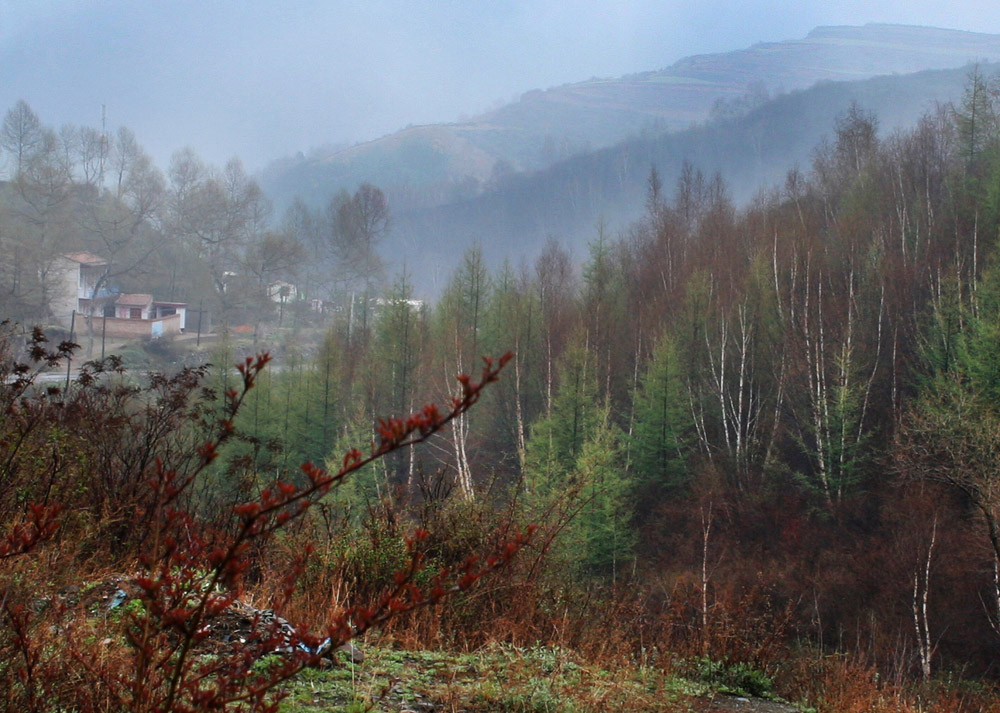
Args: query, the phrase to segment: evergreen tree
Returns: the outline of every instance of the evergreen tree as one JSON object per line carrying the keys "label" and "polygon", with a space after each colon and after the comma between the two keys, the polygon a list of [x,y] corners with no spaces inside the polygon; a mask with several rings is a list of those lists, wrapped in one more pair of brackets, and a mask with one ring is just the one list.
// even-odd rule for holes
{"label": "evergreen tree", "polygon": [[[489,276],[480,246],[475,245],[466,251],[463,263],[453,277],[439,303],[436,311],[434,343],[440,347],[436,357],[441,361],[435,367],[444,379],[443,388],[451,397],[454,384],[451,377],[457,373],[473,373],[479,369],[482,348],[481,339],[489,292]],[[455,468],[457,482],[465,498],[475,498],[475,492],[469,452],[469,444],[472,426],[468,417],[464,414],[455,421],[449,433],[452,449],[452,462]]]}
{"label": "evergreen tree", "polygon": [[617,400],[627,398],[627,376],[631,371],[627,366],[636,355],[628,353],[635,340],[627,333],[632,321],[626,316],[627,288],[623,270],[625,252],[617,245],[608,240],[602,224],[596,240],[590,244],[590,258],[583,270],[583,291],[581,295],[588,348],[593,356],[593,368],[600,392],[606,398]]}
{"label": "evergreen tree", "polygon": [[1000,120],[995,103],[998,88],[996,79],[991,80],[985,77],[977,65],[970,71],[961,103],[955,111],[955,117],[958,130],[962,153],[968,167],[973,167],[981,153],[997,138],[997,133],[1000,128]]}
{"label": "evergreen tree", "polygon": [[631,559],[637,538],[631,524],[634,507],[634,487],[626,473],[622,443],[624,434],[609,420],[609,409],[606,404],[600,411],[599,420],[583,444],[570,479],[579,485],[578,496],[581,500],[580,511],[571,527],[570,538],[575,535],[582,547],[582,556],[578,559],[587,574],[609,576],[614,582],[618,577],[624,564]]}
{"label": "evergreen tree", "polygon": [[485,395],[486,405],[480,411],[493,451],[491,460],[497,467],[523,475],[527,426],[544,407],[542,401],[544,370],[541,311],[537,295],[526,270],[516,273],[509,263],[505,264],[493,279],[484,321],[483,352],[489,354],[514,353],[514,359],[508,369],[509,377]]}
{"label": "evergreen tree", "polygon": [[632,436],[632,454],[634,470],[640,479],[653,485],[671,487],[681,486],[685,482],[688,441],[692,426],[690,408],[684,386],[683,365],[676,344],[669,334],[664,334],[657,343],[642,379],[639,391],[636,395],[635,420]]}
{"label": "evergreen tree", "polygon": [[[404,270],[386,293],[376,317],[372,360],[383,377],[375,382],[377,390],[374,413],[403,417],[416,409],[415,385],[421,359],[425,322],[425,310],[414,298],[408,275]],[[411,483],[415,467],[413,448],[392,454],[384,460],[384,465],[391,473],[390,479],[394,484]]]}
{"label": "evergreen tree", "polygon": [[[339,487],[331,491],[325,500],[344,512],[354,525],[363,521],[368,511],[383,499],[393,495],[386,466],[379,463],[373,463],[361,468]],[[345,417],[343,427],[325,464],[329,472],[340,470],[345,454],[354,449],[366,453],[374,440],[372,419],[360,399],[353,399]]]}
{"label": "evergreen tree", "polygon": [[598,389],[589,354],[578,340],[567,349],[559,369],[559,380],[551,415],[543,418],[533,426],[527,448],[528,489],[544,496],[566,487],[586,442],[599,422],[600,408]]}

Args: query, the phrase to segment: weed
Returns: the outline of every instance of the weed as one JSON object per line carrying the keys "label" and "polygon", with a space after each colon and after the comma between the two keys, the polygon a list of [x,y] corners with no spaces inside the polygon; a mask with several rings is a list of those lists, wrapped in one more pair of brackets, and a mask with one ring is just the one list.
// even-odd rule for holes
{"label": "weed", "polygon": [[[9,652],[15,664],[0,671],[8,685],[7,710],[56,711],[66,702],[82,713],[125,710],[163,713],[246,709],[274,711],[284,683],[307,666],[317,664],[327,652],[402,613],[434,604],[469,588],[484,575],[505,566],[529,538],[526,533],[507,541],[482,562],[472,555],[456,565],[428,575],[424,588],[417,581],[427,567],[422,545],[429,536],[423,529],[403,541],[403,559],[386,592],[366,604],[356,604],[335,613],[321,637],[301,633],[274,615],[254,617],[249,634],[206,657],[203,649],[213,623],[236,603],[244,579],[275,535],[302,521],[308,509],[360,468],[428,439],[478,401],[483,386],[495,380],[508,355],[496,365],[488,358],[480,382],[459,375],[460,390],[444,411],[431,404],[406,419],[390,418],[378,422],[378,440],[367,453],[352,449],[333,473],[308,463],[302,466],[304,484],[276,481],[250,501],[233,507],[234,522],[206,522],[192,512],[192,490],[236,430],[234,422],[246,395],[270,359],[265,352],[238,365],[243,387],[226,389],[220,411],[191,406],[205,370],[186,370],[172,379],[152,374],[149,404],[130,389],[107,389],[93,376],[105,368],[99,363],[81,373],[75,402],[68,405],[58,390],[26,397],[34,373],[31,366],[9,366],[18,378],[2,382],[5,399],[21,399],[11,413],[38,413],[33,420],[6,419],[2,426],[22,430],[21,441],[48,418],[70,428],[82,413],[108,417],[108,399],[115,400],[121,442],[109,440],[107,467],[116,469],[134,445],[143,452],[126,473],[113,472],[113,485],[129,496],[114,502],[117,491],[99,493],[112,508],[132,505],[131,521],[117,516],[106,523],[115,540],[136,546],[140,571],[127,582],[138,594],[129,603],[125,590],[116,588],[104,613],[105,638],[96,632],[95,612],[47,627],[28,606],[39,597],[33,587],[36,564],[24,556],[58,535],[60,507],[29,504],[20,523],[9,528],[0,545],[0,652]],[[312,547],[306,545],[281,578],[282,601],[289,601]],[[53,353],[43,350],[44,335],[35,332],[35,362],[55,362],[69,354],[76,345],[63,345]],[[173,432],[193,428],[200,445],[187,447],[173,439]],[[89,444],[83,439],[69,441],[67,448]]]}
{"label": "weed", "polygon": [[773,696],[773,680],[763,672],[744,662],[738,662],[730,664],[703,657],[693,661],[692,671],[696,679],[717,689],[722,692],[751,697],[765,698]]}

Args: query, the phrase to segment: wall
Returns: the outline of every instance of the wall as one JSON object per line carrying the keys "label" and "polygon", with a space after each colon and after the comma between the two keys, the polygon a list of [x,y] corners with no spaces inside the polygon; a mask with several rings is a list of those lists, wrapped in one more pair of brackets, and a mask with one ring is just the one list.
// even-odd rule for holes
{"label": "wall", "polygon": [[[179,333],[181,326],[181,317],[178,313],[158,320],[145,320],[110,318],[103,318],[106,323],[105,334],[109,337],[134,338],[151,337],[157,332],[161,332],[162,336],[167,336]],[[100,334],[102,329],[101,318],[94,318],[94,325],[95,334]]]}
{"label": "wall", "polygon": [[53,260],[46,276],[49,290],[49,308],[57,322],[68,328],[70,324],[72,311],[78,308],[78,296],[79,264],[63,257],[58,257]]}

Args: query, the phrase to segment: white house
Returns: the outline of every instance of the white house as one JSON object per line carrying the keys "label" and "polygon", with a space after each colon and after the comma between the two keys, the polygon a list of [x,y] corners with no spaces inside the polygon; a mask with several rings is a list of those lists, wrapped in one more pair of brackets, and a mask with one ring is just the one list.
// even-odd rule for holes
{"label": "white house", "polygon": [[136,293],[125,293],[117,296],[113,303],[105,308],[103,318],[107,323],[104,327],[106,334],[117,336],[147,336],[155,338],[174,333],[183,332],[186,326],[186,303],[154,301],[152,294]]}
{"label": "white house", "polygon": [[292,302],[297,298],[298,292],[296,285],[282,280],[275,280],[267,285],[267,295],[270,300],[277,303],[288,303]]}
{"label": "white house", "polygon": [[87,313],[91,299],[96,297],[96,301],[103,301],[112,295],[105,286],[96,296],[93,290],[107,269],[107,262],[101,257],[85,252],[76,252],[58,256],[50,269],[52,292],[50,307],[55,318],[68,327],[74,310],[80,313]]}
{"label": "white house", "polygon": [[81,316],[93,315],[93,330],[114,337],[148,337],[153,338],[185,331],[187,303],[154,301],[152,294],[134,293],[119,294],[106,284],[95,293],[95,288],[107,269],[107,261],[100,257],[86,252],[59,255],[51,272],[53,276],[53,292],[52,309],[57,320],[69,327],[74,309]]}

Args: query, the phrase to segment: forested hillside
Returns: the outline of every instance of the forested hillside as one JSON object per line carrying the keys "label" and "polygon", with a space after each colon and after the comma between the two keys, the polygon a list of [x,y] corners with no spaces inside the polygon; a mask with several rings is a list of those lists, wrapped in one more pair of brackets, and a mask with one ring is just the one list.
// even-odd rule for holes
{"label": "forested hillside", "polygon": [[342,188],[352,190],[363,180],[382,186],[401,209],[408,210],[452,202],[457,197],[472,197],[513,173],[538,171],[569,157],[605,148],[632,137],[684,130],[718,115],[751,109],[769,97],[808,88],[823,81],[857,81],[883,75],[904,75],[928,70],[958,68],[970,62],[1000,61],[1000,38],[992,34],[886,24],[816,28],[805,37],[758,44],[731,52],[685,57],[671,66],[621,77],[599,77],[560,86],[534,90],[479,115],[447,124],[414,126],[360,145],[275,161],[265,173],[263,184],[281,207],[298,197],[314,205]]}
{"label": "forested hillside", "polygon": [[1000,216],[1000,155],[995,82],[973,73],[961,103],[930,112],[911,130],[880,135],[877,117],[855,106],[835,121],[830,141],[815,147],[814,159],[743,209],[735,209],[723,176],[710,177],[689,164],[666,186],[657,172],[647,173],[646,216],[622,236],[596,234],[581,272],[556,240],[533,263],[488,270],[479,247],[470,248],[435,306],[414,307],[407,277],[396,280],[369,334],[334,328],[323,356],[256,395],[287,404],[261,432],[295,443],[293,460],[325,457],[331,440],[310,414],[335,413],[337,432],[362,434],[376,413],[397,413],[446,393],[441,375],[472,368],[479,353],[516,352],[501,383],[435,452],[402,459],[354,481],[373,503],[389,497],[396,513],[426,499],[425,478],[453,482],[452,498],[518,509],[557,534],[546,554],[552,572],[535,583],[536,605],[517,622],[534,636],[547,630],[548,596],[563,601],[579,620],[575,641],[592,635],[594,605],[603,614],[627,603],[639,611],[626,645],[686,646],[779,669],[777,649],[809,643],[897,682],[957,669],[991,675],[1000,602],[995,593],[997,510],[990,454],[995,452],[996,246]]}
{"label": "forested hillside", "polygon": [[[342,199],[327,217],[355,240],[349,306],[328,313],[321,346],[308,351],[292,331],[277,370],[226,338],[216,343],[212,367],[150,378],[146,386],[122,380],[115,361],[91,367],[70,389],[34,389],[30,361],[56,363],[72,344],[49,356],[38,333],[25,357],[11,328],[6,336],[0,513],[7,538],[0,546],[0,679],[15,694],[6,709],[54,710],[83,689],[91,711],[105,701],[167,701],[161,709],[223,700],[219,680],[252,701],[312,658],[316,641],[259,680],[248,661],[194,670],[182,688],[169,677],[207,635],[201,626],[248,590],[338,641],[385,622],[396,643],[474,649],[491,644],[568,646],[598,660],[648,663],[660,670],[757,671],[779,694],[823,711],[997,711],[995,656],[1000,640],[1000,499],[994,472],[1000,441],[1000,264],[1000,84],[973,70],[958,103],[932,109],[911,129],[880,133],[878,116],[855,104],[837,117],[809,160],[743,207],[736,207],[725,175],[683,162],[677,173],[641,155],[643,217],[620,234],[596,231],[580,270],[565,247],[552,238],[535,259],[491,268],[480,245],[468,248],[434,305],[414,300],[411,275],[401,271],[380,296],[375,248],[386,223],[359,221],[378,200],[372,186]],[[85,612],[66,626],[69,604],[49,605],[66,586],[139,567],[139,604],[110,636]],[[27,174],[4,190],[22,207],[45,183]],[[170,215],[197,216],[183,210],[183,173],[171,170]],[[480,374],[482,355],[507,353],[510,360],[488,362],[481,381],[452,381],[454,373]],[[317,216],[299,205],[300,226]]]}
{"label": "forested hillside", "polygon": [[[718,173],[725,178],[729,197],[740,207],[781,180],[790,167],[808,167],[818,144],[832,137],[832,118],[847,112],[853,103],[878,116],[880,135],[913,126],[921,116],[938,105],[960,100],[970,68],[954,70],[921,72],[913,75],[880,77],[863,81],[823,83],[809,89],[779,96],[754,107],[681,132],[647,134],[604,149],[569,158],[534,174],[509,176],[479,197],[451,201],[441,206],[398,211],[392,243],[397,260],[404,259],[414,272],[420,293],[438,294],[443,285],[439,275],[450,272],[470,235],[479,240],[491,267],[524,256],[538,257],[548,236],[558,236],[579,260],[599,223],[616,232],[642,215],[645,183],[651,166],[656,166],[667,186],[677,181],[686,162],[697,166],[707,177]],[[984,74],[995,71],[991,65],[982,66]]]}

